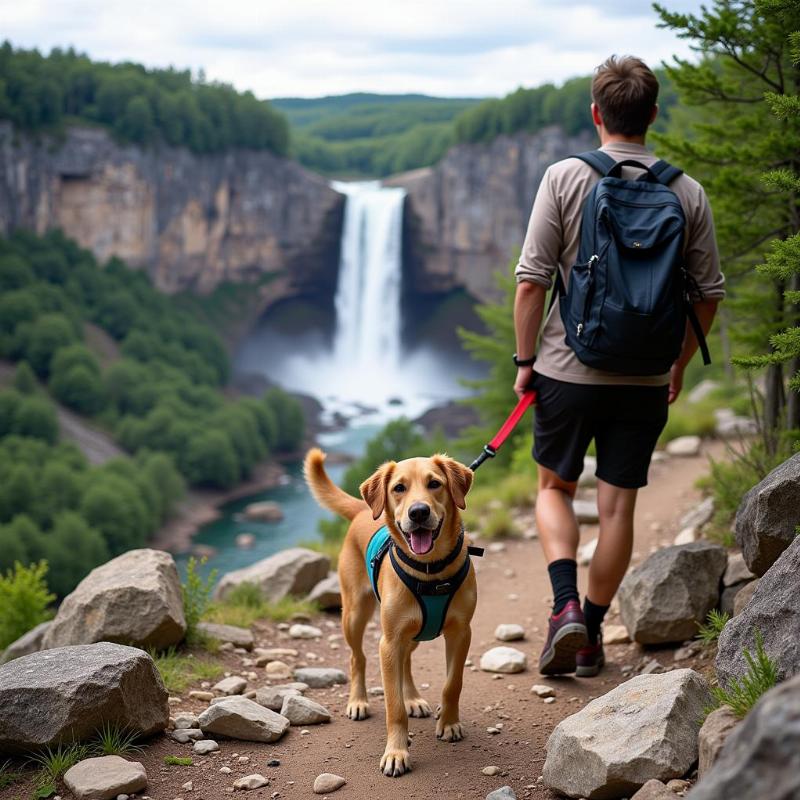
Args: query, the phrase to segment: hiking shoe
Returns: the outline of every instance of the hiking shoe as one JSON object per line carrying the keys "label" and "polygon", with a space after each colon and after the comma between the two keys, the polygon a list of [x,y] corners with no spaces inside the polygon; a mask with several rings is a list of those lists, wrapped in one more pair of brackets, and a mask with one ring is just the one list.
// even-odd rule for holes
{"label": "hiking shoe", "polygon": [[602,639],[602,632],[598,636],[597,642],[594,645],[590,644],[580,649],[576,655],[576,676],[581,677],[592,677],[598,674],[605,663],[604,653]]}
{"label": "hiking shoe", "polygon": [[588,645],[588,635],[582,610],[577,600],[570,600],[559,614],[550,616],[548,637],[539,662],[539,672],[544,675],[549,675],[571,673],[576,671],[576,653]]}

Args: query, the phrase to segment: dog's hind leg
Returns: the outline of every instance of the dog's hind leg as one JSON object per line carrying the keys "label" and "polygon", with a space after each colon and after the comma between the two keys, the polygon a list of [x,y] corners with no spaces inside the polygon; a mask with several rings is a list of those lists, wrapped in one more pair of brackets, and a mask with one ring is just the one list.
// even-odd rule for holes
{"label": "dog's hind leg", "polygon": [[431,707],[427,701],[421,697],[419,692],[415,685],[411,668],[411,660],[412,654],[418,646],[418,642],[413,642],[409,648],[405,659],[403,685],[405,708],[409,717],[427,717],[431,715]]}
{"label": "dog's hind leg", "polygon": [[463,672],[471,641],[471,631],[469,626],[454,625],[446,628],[444,632],[446,647],[447,674],[442,696],[442,703],[436,726],[436,737],[445,741],[452,742],[461,740],[464,735],[463,727],[460,721],[459,712],[459,703],[463,682]]}
{"label": "dog's hind leg", "polygon": [[342,627],[345,638],[350,648],[350,690],[346,713],[351,720],[364,720],[369,714],[369,706],[367,697],[365,673],[366,660],[363,648],[363,637],[365,629],[375,609],[376,599],[370,588],[362,585],[352,593],[343,591]]}

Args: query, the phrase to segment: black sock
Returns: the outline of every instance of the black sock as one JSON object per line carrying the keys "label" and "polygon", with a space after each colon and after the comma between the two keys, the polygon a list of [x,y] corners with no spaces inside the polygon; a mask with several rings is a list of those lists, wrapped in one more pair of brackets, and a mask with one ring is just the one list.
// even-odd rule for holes
{"label": "black sock", "polygon": [[579,595],[577,587],[577,562],[572,559],[558,559],[548,565],[548,570],[552,586],[554,598],[553,614],[558,614],[570,600],[579,600]]}
{"label": "black sock", "polygon": [[586,623],[588,636],[590,644],[596,644],[602,623],[609,608],[608,604],[605,606],[594,604],[587,596],[584,601],[583,610]]}

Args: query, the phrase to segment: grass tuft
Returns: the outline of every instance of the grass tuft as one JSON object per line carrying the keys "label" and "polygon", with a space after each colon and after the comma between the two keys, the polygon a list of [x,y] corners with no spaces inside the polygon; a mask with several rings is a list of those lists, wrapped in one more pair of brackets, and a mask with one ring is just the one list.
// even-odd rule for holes
{"label": "grass tuft", "polygon": [[709,645],[717,641],[727,623],[730,619],[730,615],[726,612],[722,612],[714,609],[708,613],[705,624],[698,624],[698,633],[696,638],[700,639],[704,644]]}
{"label": "grass tuft", "polygon": [[733,678],[728,688],[718,686],[712,688],[712,693],[716,703],[706,711],[709,712],[723,705],[729,706],[737,717],[743,718],[764,693],[776,685],[778,676],[777,664],[765,652],[761,632],[755,630],[756,648],[755,656],[746,648],[743,653],[748,665],[747,671],[741,679]]}
{"label": "grass tuft", "polygon": [[319,612],[318,605],[307,600],[288,597],[274,603],[266,600],[260,588],[252,583],[246,582],[237,586],[228,593],[223,601],[211,605],[204,617],[205,621],[233,625],[246,628],[251,626],[255,621],[265,619],[277,622],[286,621],[295,614],[300,613],[312,615]]}
{"label": "grass tuft", "polygon": [[[65,772],[80,761],[88,757],[91,753],[90,748],[85,745],[74,744],[70,745],[60,745],[54,749],[48,747],[31,758],[31,763],[39,768],[35,780],[38,797],[46,797],[55,792],[55,785]],[[51,789],[45,794],[41,793]]]}
{"label": "grass tuft", "polygon": [[6,788],[14,784],[19,779],[20,775],[17,773],[12,771],[10,761],[4,761],[0,766],[0,789]]}
{"label": "grass tuft", "polygon": [[144,748],[136,743],[139,737],[138,733],[115,723],[104,723],[102,727],[97,731],[95,743],[93,747],[94,753],[99,756],[108,755],[123,755],[144,752]]}
{"label": "grass tuft", "polygon": [[180,694],[191,684],[204,680],[213,680],[219,678],[224,671],[224,666],[217,662],[202,658],[198,658],[189,653],[179,652],[172,647],[165,651],[159,652],[152,649],[148,650],[158,669],[167,690],[171,694]]}
{"label": "grass tuft", "polygon": [[191,757],[180,757],[169,755],[164,757],[164,763],[169,766],[190,766],[194,763]]}

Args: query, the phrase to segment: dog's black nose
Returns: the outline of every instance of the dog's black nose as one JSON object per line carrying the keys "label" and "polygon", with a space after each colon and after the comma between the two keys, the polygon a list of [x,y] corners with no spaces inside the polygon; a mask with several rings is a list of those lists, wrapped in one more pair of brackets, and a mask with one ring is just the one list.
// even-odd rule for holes
{"label": "dog's black nose", "polygon": [[430,507],[426,504],[421,502],[412,504],[408,511],[408,515],[411,520],[416,523],[423,523],[430,515]]}

